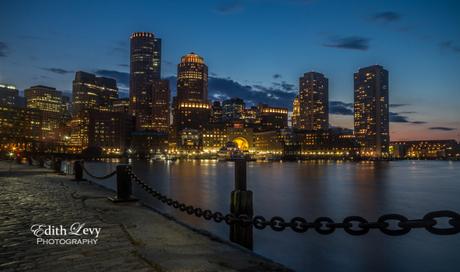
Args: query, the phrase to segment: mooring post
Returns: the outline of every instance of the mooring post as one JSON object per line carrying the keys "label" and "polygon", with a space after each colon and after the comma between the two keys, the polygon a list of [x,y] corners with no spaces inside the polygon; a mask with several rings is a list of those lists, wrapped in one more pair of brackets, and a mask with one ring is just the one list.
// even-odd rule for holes
{"label": "mooring post", "polygon": [[[235,162],[235,190],[231,192],[231,205],[230,210],[232,214],[236,216],[243,215],[247,215],[249,219],[252,219],[253,214],[252,191],[247,191],[246,176],[246,159],[236,159]],[[252,224],[245,225],[238,223],[240,224],[236,224],[230,225],[230,240],[252,250],[253,246],[253,231]]]}
{"label": "mooring post", "polygon": [[58,159],[54,159],[53,162],[53,167],[55,172],[57,173],[61,173],[61,169],[62,161],[60,158],[56,158]]}
{"label": "mooring post", "polygon": [[137,199],[132,197],[132,187],[131,178],[129,174],[129,170],[131,166],[126,164],[121,164],[123,165],[117,165],[116,169],[117,191],[117,196],[115,197],[110,197],[109,199],[114,202],[126,202],[137,201]]}
{"label": "mooring post", "polygon": [[83,181],[83,168],[82,161],[78,160],[77,159],[74,163],[74,167],[75,181]]}
{"label": "mooring post", "polygon": [[43,157],[40,156],[39,159],[39,166],[40,168],[44,168],[44,161]]}

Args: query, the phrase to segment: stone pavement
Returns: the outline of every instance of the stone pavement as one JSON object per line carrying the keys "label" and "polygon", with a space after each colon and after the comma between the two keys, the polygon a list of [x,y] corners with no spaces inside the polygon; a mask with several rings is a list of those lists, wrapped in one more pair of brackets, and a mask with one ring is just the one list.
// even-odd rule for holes
{"label": "stone pavement", "polygon": [[[282,266],[238,247],[211,238],[186,227],[136,203],[114,204],[106,199],[114,193],[87,182],[74,182],[70,176],[55,175],[52,171],[31,166],[12,164],[13,170],[9,173],[9,163],[2,161],[0,165],[0,271],[289,271]],[[67,228],[76,222],[85,223],[85,227],[102,228],[96,244],[50,245],[37,244],[36,238],[30,229],[33,224],[43,224]],[[52,238],[83,238],[76,236],[52,236]]]}

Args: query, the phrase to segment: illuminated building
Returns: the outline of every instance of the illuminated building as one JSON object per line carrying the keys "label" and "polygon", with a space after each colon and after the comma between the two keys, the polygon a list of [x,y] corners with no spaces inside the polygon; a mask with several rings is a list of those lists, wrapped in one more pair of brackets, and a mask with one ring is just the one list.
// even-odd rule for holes
{"label": "illuminated building", "polygon": [[220,102],[221,101],[215,101],[212,103],[211,110],[211,118],[210,122],[213,123],[222,123],[223,119],[223,113],[222,106]]}
{"label": "illuminated building", "polygon": [[0,84],[0,106],[11,107],[15,107],[19,106],[18,103],[19,92],[14,85],[2,84]]}
{"label": "illuminated building", "polygon": [[259,123],[260,125],[259,113],[258,115],[259,112],[257,107],[252,106],[252,107],[244,109],[242,116],[242,120],[244,121],[245,125],[245,126],[255,128]]}
{"label": "illuminated building", "polygon": [[70,124],[70,142],[73,146],[77,146],[83,149],[87,148],[90,142],[95,140],[90,138],[90,116],[96,112],[110,112],[114,111],[113,104],[118,102],[118,88],[115,80],[113,79],[102,77],[97,77],[93,74],[80,71],[74,76],[72,95],[73,93],[72,107],[73,115]]}
{"label": "illuminated building", "polygon": [[43,115],[40,110],[29,108],[9,107],[1,106],[0,104],[0,150],[4,150],[11,151],[11,149],[24,150],[30,150],[33,144],[41,141],[42,131],[41,133],[42,124],[41,124]]}
{"label": "illuminated building", "polygon": [[216,153],[218,152],[220,148],[224,146],[228,140],[227,139],[227,132],[226,127],[222,124],[215,124],[217,125],[209,126],[203,130],[202,135],[202,139],[203,151],[207,153]]}
{"label": "illuminated building", "polygon": [[66,105],[63,103],[62,92],[58,91],[54,88],[45,86],[33,86],[25,90],[24,93],[26,101],[26,107],[30,109],[39,109],[42,115],[41,129],[40,127],[41,135],[41,141],[52,142],[62,142],[65,134],[64,128],[69,116],[66,112]]}
{"label": "illuminated building", "polygon": [[186,128],[186,129],[181,130],[179,134],[179,145],[181,150],[186,151],[200,151],[202,148],[202,134],[200,130]]}
{"label": "illuminated building", "polygon": [[183,102],[179,102],[174,98],[173,105],[174,103],[173,113],[174,121],[174,125],[178,132],[183,129],[189,128],[194,129],[201,129],[205,128],[208,124],[210,119],[211,107],[209,103],[205,102],[195,102],[189,101]]}
{"label": "illuminated building", "polygon": [[185,101],[208,102],[208,68],[204,61],[202,57],[192,52],[182,57],[181,61],[178,65],[177,82],[177,100],[180,102]]}
{"label": "illuminated building", "polygon": [[258,128],[262,131],[273,130],[283,129],[288,127],[288,109],[286,108],[269,106],[265,104],[261,104],[257,106],[260,123]]}
{"label": "illuminated building", "polygon": [[236,121],[241,120],[245,109],[245,105],[244,101],[240,98],[230,98],[232,99],[225,100],[223,101],[222,106],[222,117],[224,122],[228,122],[230,123]]}
{"label": "illuminated building", "polygon": [[181,131],[185,129],[201,130],[207,126],[210,122],[211,114],[211,106],[207,99],[208,89],[208,70],[203,58],[193,53],[182,56],[181,61],[178,65],[177,88],[177,95],[173,100],[173,125],[177,138],[178,144],[184,144],[189,141],[180,140]]}
{"label": "illuminated building", "polygon": [[329,109],[328,105],[329,101],[328,94],[328,79],[323,74],[315,72],[307,72],[299,80],[299,91],[298,98],[299,108],[298,123],[296,119],[297,128],[309,130],[321,130],[328,129],[329,123]]}
{"label": "illuminated building", "polygon": [[75,75],[75,79],[73,80],[72,99],[72,110],[74,115],[77,115],[87,110],[98,110],[107,111],[111,110],[112,104],[118,97],[118,90],[116,82],[114,79],[102,77],[97,77],[93,74],[79,71]]}
{"label": "illuminated building", "polygon": [[388,156],[389,148],[389,92],[388,71],[379,65],[374,65],[369,67],[359,69],[354,75],[354,134],[361,148],[361,156],[382,157]]}
{"label": "illuminated building", "polygon": [[298,96],[296,96],[293,101],[293,110],[291,118],[291,124],[293,128],[298,128],[300,127],[299,123],[300,113],[300,105]]}
{"label": "illuminated building", "polygon": [[170,96],[169,81],[167,80],[153,79],[147,94],[143,97],[144,107],[138,108],[136,118],[135,116],[136,131],[159,131],[168,132],[170,123]]}
{"label": "illuminated building", "polygon": [[130,112],[135,120],[135,130],[150,130],[152,126],[152,121],[151,117],[152,113],[152,85],[155,80],[160,80],[161,76],[161,39],[156,38],[153,33],[145,32],[135,32],[130,37]]}
{"label": "illuminated building", "polygon": [[97,111],[90,111],[89,117],[88,136],[88,147],[98,147],[102,149],[103,154],[108,155],[120,155],[125,152],[125,148],[131,127],[131,122],[129,114],[119,112]]}
{"label": "illuminated building", "polygon": [[115,112],[129,113],[129,98],[120,98],[115,100],[114,100],[112,104],[112,110]]}
{"label": "illuminated building", "polygon": [[422,140],[418,141],[398,141],[390,143],[390,154],[393,158],[402,159],[444,159],[452,157],[452,152],[457,146],[457,142],[454,140]]}

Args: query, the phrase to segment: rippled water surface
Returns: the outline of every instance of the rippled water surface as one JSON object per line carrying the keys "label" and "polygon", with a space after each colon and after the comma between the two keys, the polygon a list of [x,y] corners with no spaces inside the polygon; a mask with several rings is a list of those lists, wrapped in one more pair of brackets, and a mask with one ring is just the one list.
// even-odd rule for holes
{"label": "rippled water surface", "polygon": [[[254,192],[254,212],[267,218],[278,215],[288,219],[299,215],[310,221],[320,216],[328,216],[335,220],[341,220],[348,215],[359,215],[374,221],[383,213],[401,213],[410,218],[420,218],[429,211],[447,209],[460,212],[460,162],[434,161],[397,161],[393,162],[330,162],[248,163],[248,188]],[[460,234],[453,236],[432,235],[421,229],[413,230],[407,235],[396,237],[389,237],[375,230],[364,236],[351,236],[339,230],[330,235],[321,235],[311,230],[301,234],[288,230],[281,232],[265,229],[254,231],[254,251],[298,271],[457,271],[460,258]],[[149,162],[133,162],[134,173],[153,187],[179,201],[215,211],[228,212],[230,193],[233,189],[234,169],[232,162],[203,161]],[[144,194],[138,187],[133,190],[145,202],[197,228],[204,229],[228,240],[228,226],[193,217],[170,208]],[[99,176],[114,169],[116,163],[88,163],[86,167]],[[107,186],[114,188],[114,179]]]}

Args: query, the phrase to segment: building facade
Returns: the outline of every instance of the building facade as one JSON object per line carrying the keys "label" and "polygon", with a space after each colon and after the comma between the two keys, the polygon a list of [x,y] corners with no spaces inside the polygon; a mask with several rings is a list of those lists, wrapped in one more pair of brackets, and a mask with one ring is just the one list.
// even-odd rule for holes
{"label": "building facade", "polygon": [[134,117],[136,130],[149,130],[151,126],[152,102],[152,85],[155,80],[161,80],[161,39],[156,38],[153,33],[145,32],[135,32],[130,37],[130,114]]}
{"label": "building facade", "polygon": [[[178,136],[183,129],[201,130],[209,124],[211,116],[211,105],[208,100],[208,69],[202,57],[194,53],[190,53],[182,57],[181,61],[178,65],[177,88],[177,95],[173,100],[173,125],[176,135]],[[180,136],[177,139],[179,145],[185,141],[180,140]]]}
{"label": "building facade", "polygon": [[192,52],[182,57],[180,63],[178,64],[177,81],[177,97],[178,101],[185,101],[208,102],[208,68],[204,61],[202,57]]}
{"label": "building facade", "polygon": [[388,71],[379,65],[375,65],[364,68],[360,68],[358,72],[354,74],[354,132],[356,139],[360,145],[362,156],[377,157],[384,157],[388,156],[390,139],[389,138],[389,82]]}
{"label": "building facade", "polygon": [[16,86],[8,84],[0,84],[0,106],[11,107],[18,107],[19,99],[19,92]]}
{"label": "building facade", "polygon": [[328,79],[323,74],[315,72],[307,72],[299,80],[299,92],[298,97],[299,111],[297,125],[298,129],[315,130],[321,130],[328,129],[329,125],[329,109],[328,102],[329,104],[328,87]]}
{"label": "building facade", "polygon": [[35,109],[40,111],[41,116],[41,125],[40,129],[41,133],[41,141],[48,142],[56,142],[61,143],[64,141],[64,137],[68,135],[68,131],[65,131],[69,116],[66,111],[66,106],[62,97],[62,92],[58,91],[54,88],[45,86],[37,85],[24,90],[24,94],[26,101],[26,107],[30,109]]}
{"label": "building facade", "polygon": [[98,77],[93,74],[81,71],[75,73],[75,79],[73,80],[72,99],[72,111],[74,116],[89,110],[93,110],[110,111],[114,101],[118,99],[118,90],[116,80],[104,77]]}

